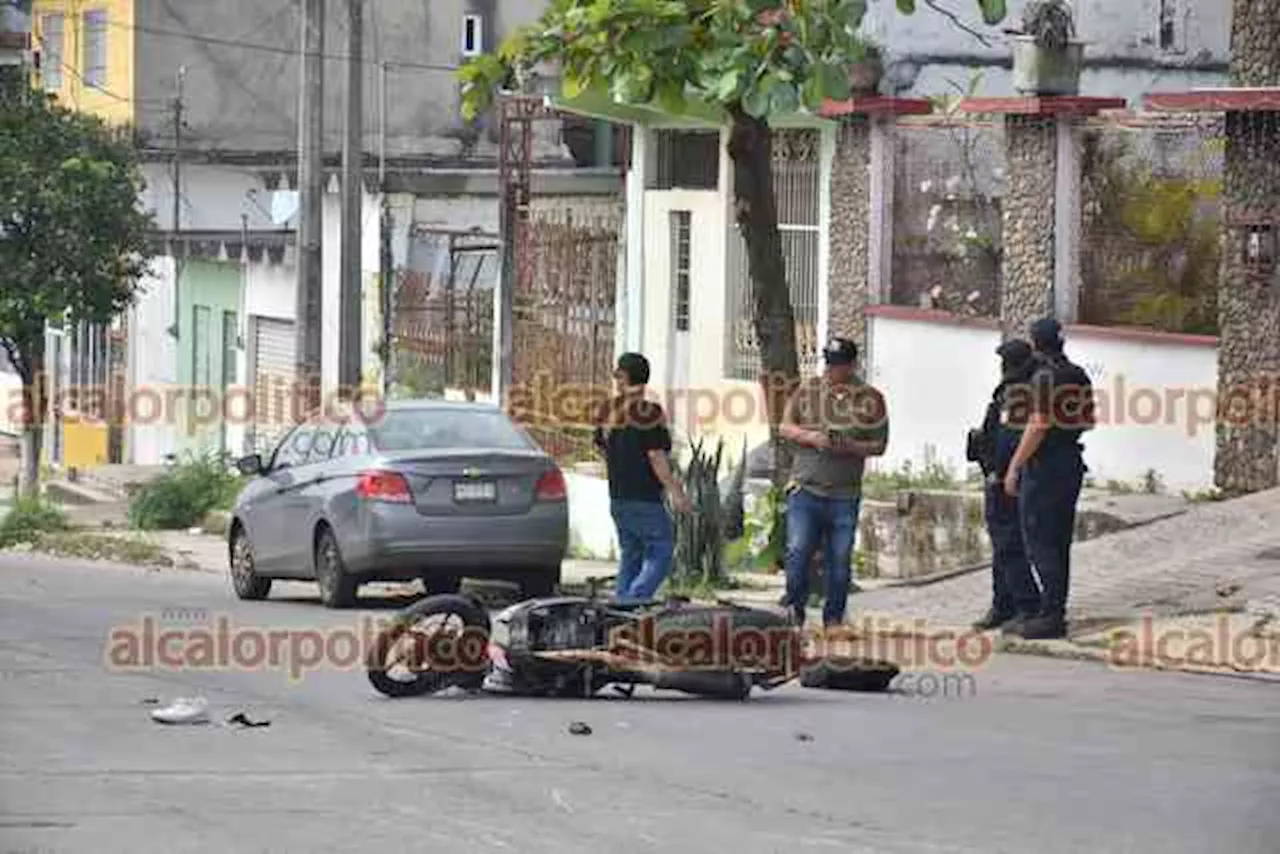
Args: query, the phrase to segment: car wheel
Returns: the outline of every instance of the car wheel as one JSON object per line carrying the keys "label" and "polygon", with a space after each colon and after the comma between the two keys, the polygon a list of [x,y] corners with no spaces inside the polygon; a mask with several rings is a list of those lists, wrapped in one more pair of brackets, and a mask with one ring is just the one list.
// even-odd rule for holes
{"label": "car wheel", "polygon": [[233,531],[230,560],[230,575],[233,587],[237,597],[243,600],[263,600],[269,595],[272,585],[272,580],[258,575],[255,570],[253,550],[247,534],[238,524]]}
{"label": "car wheel", "polygon": [[336,538],[331,529],[325,525],[317,538],[314,558],[316,577],[322,603],[329,608],[348,608],[354,604],[359,583],[348,573],[342,558]]}

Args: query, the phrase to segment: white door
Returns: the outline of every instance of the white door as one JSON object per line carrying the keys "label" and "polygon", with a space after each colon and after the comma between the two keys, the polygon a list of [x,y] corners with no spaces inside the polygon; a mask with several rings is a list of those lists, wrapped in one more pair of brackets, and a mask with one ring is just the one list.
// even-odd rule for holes
{"label": "white door", "polygon": [[670,255],[671,317],[667,364],[667,386],[669,390],[672,410],[669,414],[676,438],[691,439],[693,431],[690,380],[690,306],[691,250],[691,212],[686,210],[670,211]]}
{"label": "white door", "polygon": [[276,442],[294,423],[294,401],[299,399],[295,385],[295,324],[291,321],[256,316],[253,320],[252,390],[254,413],[250,442],[253,451],[268,455]]}

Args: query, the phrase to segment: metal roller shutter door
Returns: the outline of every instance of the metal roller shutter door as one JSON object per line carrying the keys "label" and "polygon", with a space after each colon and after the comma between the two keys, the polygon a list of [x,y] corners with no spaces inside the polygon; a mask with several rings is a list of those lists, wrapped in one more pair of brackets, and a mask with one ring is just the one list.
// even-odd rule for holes
{"label": "metal roller shutter door", "polygon": [[291,425],[295,370],[295,326],[293,322],[258,316],[255,320],[255,356],[253,373],[255,412],[254,449],[260,452],[269,451]]}

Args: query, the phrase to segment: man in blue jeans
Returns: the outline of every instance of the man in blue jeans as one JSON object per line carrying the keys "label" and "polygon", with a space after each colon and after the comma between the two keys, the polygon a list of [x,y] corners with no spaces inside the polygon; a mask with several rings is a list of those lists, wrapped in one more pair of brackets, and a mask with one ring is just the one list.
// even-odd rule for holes
{"label": "man in blue jeans", "polygon": [[615,597],[621,602],[652,600],[671,571],[674,548],[673,524],[664,500],[664,492],[669,493],[676,511],[688,512],[692,504],[671,469],[668,456],[673,445],[662,406],[644,397],[651,370],[647,359],[639,353],[626,353],[620,357],[613,377],[621,392],[603,406],[597,415],[594,441],[606,459],[612,514],[617,531],[621,554]]}
{"label": "man in blue jeans", "polygon": [[857,346],[848,339],[834,338],[824,351],[825,375],[804,382],[789,399],[780,427],[781,438],[796,445],[788,488],[786,560],[787,593],[784,602],[800,626],[804,624],[809,594],[809,569],[819,543],[824,541],[824,571],[826,594],[822,623],[827,627],[843,623],[851,581],[853,552],[860,509],[865,459],[884,454],[888,439],[888,416],[884,396],[855,373]]}

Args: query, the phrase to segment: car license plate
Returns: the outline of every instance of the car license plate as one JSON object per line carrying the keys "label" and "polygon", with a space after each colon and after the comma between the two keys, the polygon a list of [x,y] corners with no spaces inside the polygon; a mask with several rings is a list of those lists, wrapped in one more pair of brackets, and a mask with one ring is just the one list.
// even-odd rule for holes
{"label": "car license plate", "polygon": [[493,502],[496,498],[496,485],[491,482],[482,482],[469,481],[455,483],[454,488],[455,502]]}

